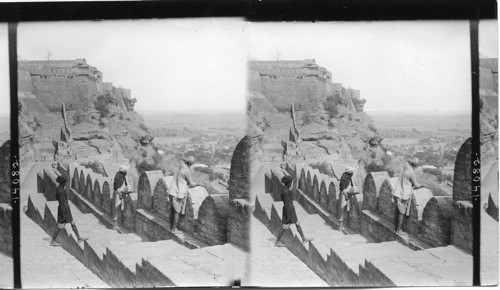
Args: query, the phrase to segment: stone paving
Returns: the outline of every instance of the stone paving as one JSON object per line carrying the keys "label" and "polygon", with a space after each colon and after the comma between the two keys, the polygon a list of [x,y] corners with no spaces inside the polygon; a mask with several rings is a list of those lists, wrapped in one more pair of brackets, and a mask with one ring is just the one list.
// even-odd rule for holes
{"label": "stone paving", "polygon": [[[231,244],[227,244],[192,250],[183,246],[172,240],[165,240],[154,242],[147,241],[132,233],[122,234],[112,230],[101,222],[91,213],[83,213],[71,201],[70,204],[73,217],[81,234],[89,237],[88,241],[75,247],[74,233],[68,224],[65,229],[72,236],[62,235],[61,242],[73,261],[87,267],[109,284],[116,287],[171,286],[231,286],[235,279],[241,279],[247,253]],[[34,186],[28,182],[35,178],[27,177],[25,192],[30,193],[30,206],[28,212],[38,225],[40,231],[43,232],[55,227],[55,219],[57,215],[57,201],[47,201],[42,193],[36,193]],[[36,174],[36,170],[31,170],[29,174]],[[158,278],[156,280],[148,280],[148,277]],[[35,238],[41,234],[34,234]]]}
{"label": "stone paving", "polygon": [[21,234],[21,280],[23,288],[91,288],[109,288],[109,286],[62,248],[49,246],[51,238],[36,224],[22,213],[21,222],[22,231]]}
{"label": "stone paving", "polygon": [[328,287],[329,285],[325,282],[285,247],[274,247],[274,243],[276,238],[261,222],[254,217],[251,217],[251,249],[252,253],[249,259],[247,274],[246,278],[242,282],[242,286],[271,287]]}
{"label": "stone paving", "polygon": [[11,288],[13,288],[13,261],[12,257],[10,257],[0,252],[0,274],[1,272],[0,279],[0,289]]}
{"label": "stone paving", "polygon": [[[291,232],[285,233],[283,242],[287,243],[287,247],[312,269],[332,286],[448,286],[452,285],[461,286],[472,285],[472,257],[454,246],[441,247],[420,251],[414,251],[397,242],[370,243],[363,237],[357,234],[351,235],[343,235],[326,224],[318,214],[308,214],[299,204],[295,203],[296,212],[306,236],[315,238],[309,245],[302,246],[295,227],[291,226]],[[255,212],[258,218],[275,232],[279,229],[281,222],[281,216],[282,202],[274,202],[270,194],[258,194]]]}
{"label": "stone paving", "polygon": [[481,285],[498,285],[499,279],[499,223],[497,222],[483,210],[481,210],[481,234],[480,238],[481,242],[480,259],[480,279]]}
{"label": "stone paving", "polygon": [[[75,288],[79,287],[92,288],[109,288],[109,286],[62,248],[49,246],[51,238],[35,223],[23,213],[21,213],[21,281],[23,288]],[[29,193],[36,190],[36,173],[38,169],[48,164],[35,164],[29,171],[20,172],[23,180],[22,187],[21,208],[26,204]]]}

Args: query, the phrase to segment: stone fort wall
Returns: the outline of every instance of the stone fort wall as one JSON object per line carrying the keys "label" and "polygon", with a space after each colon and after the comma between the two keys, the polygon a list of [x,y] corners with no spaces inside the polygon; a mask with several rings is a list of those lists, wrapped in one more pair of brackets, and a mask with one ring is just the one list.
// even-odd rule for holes
{"label": "stone fort wall", "polygon": [[10,140],[8,140],[3,144],[1,145],[0,150],[0,203],[6,203],[10,204],[11,200],[10,184],[11,180],[10,167]]}
{"label": "stone fort wall", "polygon": [[65,103],[67,109],[71,111],[88,109],[99,95],[107,93],[112,93],[117,99],[119,107],[132,111],[135,103],[132,99],[130,90],[122,88],[115,88],[112,83],[103,82],[103,74],[96,68],[87,64],[85,59],[78,59],[74,60],[58,60],[36,61],[18,61],[18,81],[19,91],[24,91],[33,93],[44,104],[46,108],[52,111],[59,110],[61,101]]}
{"label": "stone fort wall", "polygon": [[[230,178],[230,194],[211,195],[202,187],[196,187],[188,190],[186,209],[186,214],[179,220],[179,229],[191,237],[195,237],[196,242],[186,240],[189,247],[199,247],[231,243],[245,250],[250,249],[248,244],[249,218],[253,208],[250,203],[248,186],[249,182],[247,175],[249,173],[251,152],[257,150],[258,137],[253,138],[247,136],[241,140],[233,154]],[[134,232],[147,239],[153,241],[176,238],[169,231],[170,227],[171,207],[168,190],[172,180],[171,176],[165,177],[160,170],[143,172],[139,178],[137,193],[126,195],[124,211],[118,212],[118,223],[129,231]],[[63,165],[59,163],[58,171],[69,178],[68,189],[71,193],[71,200],[86,211],[90,211],[94,208],[108,216],[114,216],[114,204],[117,197],[112,190],[113,178],[104,176],[76,163],[67,163]],[[46,169],[37,174],[37,184],[38,192],[43,192],[48,201],[55,200],[54,192],[57,187],[56,174],[50,169]]]}
{"label": "stone fort wall", "polygon": [[480,89],[487,89],[492,90],[496,92],[498,91],[498,59],[494,58],[480,58],[480,75],[479,73],[480,80]]}
{"label": "stone fort wall", "polygon": [[249,61],[250,89],[251,90],[260,92],[267,97],[272,104],[279,110],[288,110],[292,102],[297,110],[304,110],[308,108],[316,106],[324,101],[326,97],[332,90],[331,73],[324,68],[317,65],[314,60],[306,60],[302,61]]}
{"label": "stone fort wall", "polygon": [[[453,191],[453,196],[435,196],[430,190],[423,188],[414,191],[412,198],[412,206],[410,213],[403,226],[403,230],[419,241],[414,243],[415,247],[433,247],[444,246],[452,244],[469,253],[472,251],[472,210],[470,184],[470,145],[471,139],[469,138],[460,149],[455,162],[455,171]],[[397,178],[390,178],[387,172],[373,172],[366,176],[362,189],[362,194],[355,195],[350,200],[350,211],[344,214],[344,222],[350,229],[376,242],[394,241],[400,238],[393,233],[394,225],[393,221],[395,206],[392,196],[392,190]],[[304,164],[297,163],[294,167],[288,166],[287,170],[297,178],[294,184],[297,197],[300,202],[300,195],[306,195],[327,213],[338,218],[340,202],[338,181]],[[265,180],[266,192],[270,193],[279,200],[279,193],[282,187],[280,180],[281,173],[274,170],[266,174]]]}
{"label": "stone fort wall", "polygon": [[10,166],[10,140],[7,140],[0,148],[0,251],[12,257],[12,218],[11,195],[11,189],[10,185],[11,181]]}

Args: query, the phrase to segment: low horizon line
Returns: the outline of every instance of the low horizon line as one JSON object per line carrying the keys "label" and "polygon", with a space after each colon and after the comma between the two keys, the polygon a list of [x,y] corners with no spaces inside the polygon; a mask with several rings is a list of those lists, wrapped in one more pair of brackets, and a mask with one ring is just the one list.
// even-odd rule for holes
{"label": "low horizon line", "polygon": [[434,113],[432,114],[441,113],[446,113],[465,114],[472,114],[472,112],[470,111],[465,110],[449,111],[444,111],[446,110],[440,111],[435,110],[421,111],[423,110],[415,111],[403,111],[399,110],[391,111],[378,110],[375,110],[371,111],[363,111],[368,114],[373,113],[394,113],[398,114],[411,113]]}

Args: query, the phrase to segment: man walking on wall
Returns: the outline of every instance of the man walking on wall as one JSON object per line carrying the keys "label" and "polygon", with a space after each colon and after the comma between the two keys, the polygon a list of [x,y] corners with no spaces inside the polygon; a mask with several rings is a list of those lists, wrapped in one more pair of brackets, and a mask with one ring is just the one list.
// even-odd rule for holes
{"label": "man walking on wall", "polygon": [[416,180],[415,174],[414,170],[418,167],[419,159],[415,157],[410,159],[409,159],[399,177],[396,184],[392,194],[394,199],[395,209],[394,221],[396,234],[401,234],[402,226],[405,215],[409,217],[411,204],[411,199],[413,191],[413,188],[417,189],[425,187],[423,185],[419,184]]}
{"label": "man walking on wall", "polygon": [[80,236],[79,232],[73,219],[71,211],[68,200],[68,195],[66,189],[67,179],[64,175],[60,175],[55,179],[59,184],[56,191],[56,198],[59,204],[58,207],[57,222],[58,226],[55,233],[52,237],[51,246],[61,246],[56,240],[61,230],[64,229],[66,223],[70,223],[79,243],[88,239],[88,237],[84,237]]}
{"label": "man walking on wall", "polygon": [[119,210],[123,211],[124,209],[125,195],[130,193],[130,192],[126,176],[129,168],[128,165],[125,165],[120,167],[114,178],[113,187],[115,194],[114,210],[113,221],[113,230],[117,230],[117,226],[118,212]]}
{"label": "man walking on wall", "polygon": [[294,178],[289,175],[282,177],[281,182],[285,185],[281,193],[281,198],[283,202],[282,222],[283,226],[279,233],[276,241],[275,246],[279,247],[283,247],[286,245],[280,241],[285,229],[289,229],[291,224],[295,224],[296,228],[300,235],[304,244],[312,240],[305,237],[305,235],[298,220],[293,202],[294,200],[290,188],[292,184]]}
{"label": "man walking on wall", "polygon": [[186,206],[187,196],[187,192],[188,188],[198,186],[193,180],[191,175],[190,168],[194,162],[194,156],[190,156],[182,159],[181,163],[178,169],[175,174],[171,184],[169,188],[169,192],[170,200],[172,206],[171,221],[171,232],[174,234],[180,234],[180,231],[178,229],[178,223],[180,214],[184,215]]}

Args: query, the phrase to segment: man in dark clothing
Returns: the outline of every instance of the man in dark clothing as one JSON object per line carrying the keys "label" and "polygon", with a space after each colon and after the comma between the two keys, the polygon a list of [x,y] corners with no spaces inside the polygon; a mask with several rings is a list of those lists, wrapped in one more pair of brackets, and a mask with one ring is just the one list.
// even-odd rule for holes
{"label": "man in dark clothing", "polygon": [[119,210],[124,211],[124,201],[125,195],[130,193],[126,176],[129,168],[129,167],[125,165],[120,167],[114,178],[113,187],[114,191],[116,195],[114,205],[113,226],[113,230],[117,230],[117,226],[118,212]]}
{"label": "man in dark clothing", "polygon": [[55,181],[59,183],[56,193],[56,198],[59,202],[57,219],[58,227],[52,238],[50,245],[53,246],[61,246],[56,240],[59,233],[61,229],[64,229],[66,223],[70,223],[73,230],[77,238],[79,243],[88,239],[88,237],[82,237],[79,233],[75,223],[72,216],[70,206],[69,206],[67,193],[65,189],[67,181],[66,177],[60,174]]}
{"label": "man in dark clothing", "polygon": [[305,237],[305,236],[298,220],[293,202],[293,196],[290,190],[293,181],[293,177],[287,175],[282,178],[281,181],[284,185],[284,187],[281,193],[281,198],[283,202],[282,222],[283,226],[279,233],[276,241],[275,246],[280,247],[286,246],[280,240],[284,232],[284,230],[289,228],[291,224],[295,224],[304,244],[312,240]]}
{"label": "man in dark clothing", "polygon": [[340,179],[339,184],[339,190],[340,194],[339,199],[339,231],[344,233],[344,228],[343,223],[344,213],[350,211],[350,197],[353,195],[358,193],[357,187],[353,183],[352,179],[355,169],[349,166],[345,170]]}

